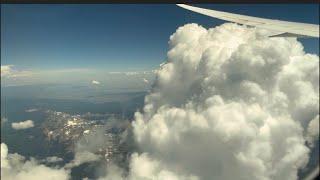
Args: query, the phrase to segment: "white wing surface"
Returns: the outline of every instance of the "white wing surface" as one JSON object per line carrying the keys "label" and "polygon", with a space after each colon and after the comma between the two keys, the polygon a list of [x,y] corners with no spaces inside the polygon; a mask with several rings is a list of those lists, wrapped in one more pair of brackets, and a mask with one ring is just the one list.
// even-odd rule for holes
{"label": "white wing surface", "polygon": [[195,7],[183,4],[176,4],[180,7],[205,15],[223,20],[233,22],[240,24],[262,28],[270,30],[274,32],[273,37],[314,37],[319,38],[319,25],[302,23],[284,21],[278,20],[261,18],[243,15],[213,10]]}

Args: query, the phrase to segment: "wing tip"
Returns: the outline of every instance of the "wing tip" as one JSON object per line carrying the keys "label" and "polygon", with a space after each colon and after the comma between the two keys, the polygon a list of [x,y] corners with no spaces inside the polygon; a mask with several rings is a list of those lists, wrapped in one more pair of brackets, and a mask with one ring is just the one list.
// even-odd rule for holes
{"label": "wing tip", "polygon": [[184,4],[175,4],[178,6],[182,8],[185,8],[190,7],[188,5]]}

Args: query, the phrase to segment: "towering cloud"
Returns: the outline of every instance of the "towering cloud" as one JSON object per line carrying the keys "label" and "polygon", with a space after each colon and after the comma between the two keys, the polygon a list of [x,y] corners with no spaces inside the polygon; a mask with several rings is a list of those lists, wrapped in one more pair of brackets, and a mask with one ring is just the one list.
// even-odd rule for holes
{"label": "towering cloud", "polygon": [[[143,112],[135,112],[135,119],[132,123],[135,141],[139,147],[139,152],[132,155],[130,166],[129,179],[236,179],[245,180],[250,179],[267,180],[298,179],[297,171],[304,167],[308,161],[310,149],[306,144],[306,137],[318,133],[313,130],[314,122],[309,122],[315,118],[318,122],[319,106],[319,56],[304,53],[302,44],[294,38],[267,38],[264,31],[228,23],[211,29],[206,29],[196,24],[188,24],[179,28],[170,38],[170,48],[167,61],[157,73],[156,81],[151,93],[146,96]],[[309,125],[309,134],[306,130]]]}
{"label": "towering cloud", "polygon": [[[133,180],[148,179],[157,179],[161,180],[174,179],[206,180],[213,179],[234,180],[232,179],[246,180],[250,179],[267,180],[298,179],[298,170],[304,168],[309,160],[310,149],[319,137],[319,61],[318,55],[306,54],[303,50],[303,46],[294,38],[267,38],[265,30],[259,30],[228,23],[211,29],[206,29],[196,24],[188,24],[180,28],[170,37],[167,61],[156,73],[156,80],[150,93],[145,97],[145,105],[142,112],[136,112],[132,127],[134,140],[137,146],[137,152],[132,154],[128,172],[114,165],[108,166],[107,175],[100,179],[129,179]],[[1,144],[1,175],[7,179],[40,179],[44,177],[53,177],[53,179],[66,179],[70,176],[68,170],[48,167],[40,164],[34,159],[26,161],[22,155],[8,153],[8,149],[5,144]],[[105,137],[98,134],[83,140],[90,143],[77,143],[75,159],[64,167],[68,169],[86,162],[96,161],[101,158],[92,153],[106,141],[96,137]],[[32,121],[12,124],[18,130],[30,126]]]}

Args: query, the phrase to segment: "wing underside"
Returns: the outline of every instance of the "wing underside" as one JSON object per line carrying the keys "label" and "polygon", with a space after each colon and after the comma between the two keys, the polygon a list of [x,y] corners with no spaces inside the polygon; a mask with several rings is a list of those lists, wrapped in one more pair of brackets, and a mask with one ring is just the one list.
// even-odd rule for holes
{"label": "wing underside", "polygon": [[274,32],[270,37],[314,37],[319,38],[319,25],[310,24],[293,22],[283,21],[278,20],[261,18],[249,16],[230,13],[219,11],[201,8],[191,6],[183,4],[176,4],[185,9],[199,13],[205,15],[223,20],[232,22],[245,25],[257,27],[258,28],[262,28],[270,30]]}

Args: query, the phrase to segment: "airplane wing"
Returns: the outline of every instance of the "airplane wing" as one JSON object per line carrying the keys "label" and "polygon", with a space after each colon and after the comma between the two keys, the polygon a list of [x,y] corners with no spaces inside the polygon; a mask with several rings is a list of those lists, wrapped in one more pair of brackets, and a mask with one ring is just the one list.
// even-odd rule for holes
{"label": "airplane wing", "polygon": [[262,28],[267,29],[273,31],[273,34],[269,37],[314,37],[319,38],[319,25],[302,23],[284,21],[278,20],[261,18],[243,15],[213,10],[195,7],[183,4],[176,4],[180,7],[205,15],[223,20],[233,22],[240,24]]}

